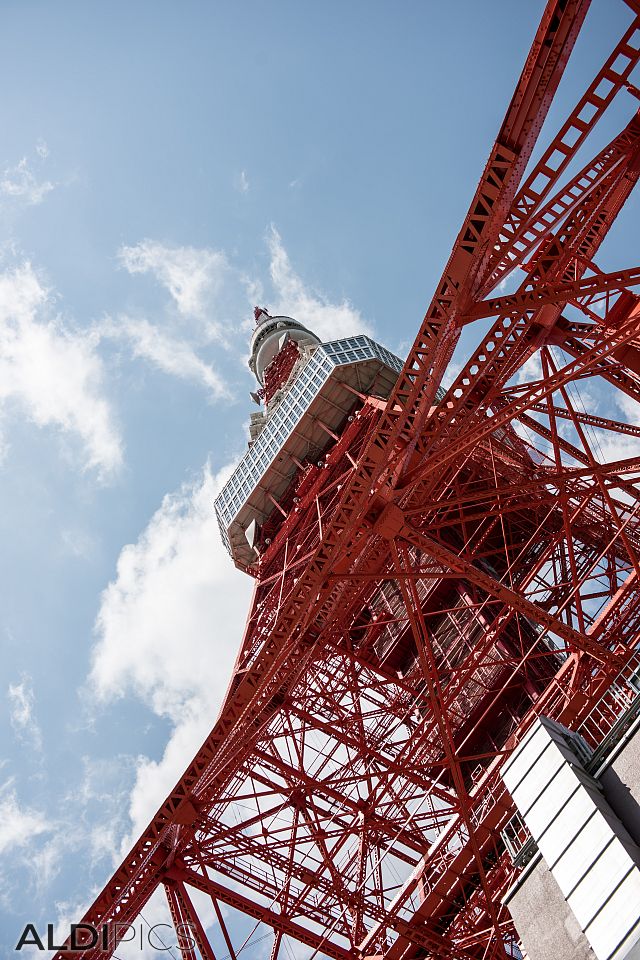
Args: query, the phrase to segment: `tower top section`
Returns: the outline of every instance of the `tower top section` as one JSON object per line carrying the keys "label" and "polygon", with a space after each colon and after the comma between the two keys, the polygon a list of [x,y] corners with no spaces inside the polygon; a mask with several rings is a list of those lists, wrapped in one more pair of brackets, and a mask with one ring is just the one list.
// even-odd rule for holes
{"label": "tower top section", "polygon": [[289,340],[293,340],[301,346],[306,345],[319,345],[321,341],[318,337],[301,323],[289,317],[283,316],[270,316],[264,308],[256,306],[254,312],[256,324],[251,340],[249,366],[262,388],[264,384],[264,378],[265,370],[274,359],[284,348]]}
{"label": "tower top section", "polygon": [[[326,452],[357,417],[357,412],[368,398],[376,401],[375,410],[389,396],[403,366],[402,361],[367,336],[360,335],[323,343],[301,325],[286,317],[266,317],[254,333],[255,340],[266,330],[269,337],[275,323],[278,337],[288,332],[292,337],[270,363],[277,367],[288,350],[301,347],[300,363],[278,397],[266,401],[264,413],[254,414],[259,420],[259,429],[250,427],[252,438],[248,449],[216,499],[215,508],[223,541],[238,566],[256,575],[256,564],[274,538],[273,528],[286,515],[296,513],[295,497],[301,497],[301,484],[308,483],[324,468]],[[262,363],[262,341],[252,352],[252,361]],[[265,381],[268,388],[275,374],[271,365],[266,371]],[[312,338],[302,343],[293,340],[296,335]]]}

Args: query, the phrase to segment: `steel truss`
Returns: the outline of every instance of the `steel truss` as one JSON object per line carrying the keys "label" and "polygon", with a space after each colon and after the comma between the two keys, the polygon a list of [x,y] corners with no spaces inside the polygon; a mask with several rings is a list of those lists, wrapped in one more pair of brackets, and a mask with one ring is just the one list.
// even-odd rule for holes
{"label": "steel truss", "polygon": [[[333,959],[504,958],[515,934],[500,898],[516,875],[500,834],[514,812],[499,775],[501,765],[536,715],[543,713],[575,726],[587,717],[638,647],[640,620],[640,450],[628,447],[640,434],[639,426],[584,409],[577,387],[604,384],[612,397],[640,401],[640,299],[628,288],[640,282],[639,268],[604,273],[595,256],[640,173],[640,121],[636,115],[609,145],[563,184],[575,154],[618,93],[632,100],[631,74],[640,57],[640,8],[629,0],[632,23],[537,163],[527,172],[534,145],[589,5],[588,0],[549,0],[523,72],[456,243],[395,390],[386,404],[367,396],[319,466],[306,467],[295,480],[297,496],[279,507],[274,531],[251,572],[257,584],[234,674],[216,725],[174,789],[85,916],[84,922],[115,927],[133,921],[163,884],[175,926],[192,932],[177,939],[184,960],[215,960],[211,927],[232,960],[248,945],[234,942],[241,916],[272,932],[272,960],[294,940]],[[438,392],[464,326],[495,318],[442,396]],[[515,293],[486,297],[517,268],[524,278]],[[590,734],[594,743],[617,718],[613,708]],[[194,907],[193,890],[206,894],[212,906],[204,913]]]}

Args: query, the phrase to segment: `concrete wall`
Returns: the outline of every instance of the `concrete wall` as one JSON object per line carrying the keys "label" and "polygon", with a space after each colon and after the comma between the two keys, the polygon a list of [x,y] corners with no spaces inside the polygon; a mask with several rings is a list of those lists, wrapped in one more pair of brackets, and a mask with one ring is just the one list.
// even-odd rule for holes
{"label": "concrete wall", "polygon": [[523,881],[505,901],[512,916],[519,936],[530,960],[597,960],[549,869],[545,861],[540,857],[530,869]]}

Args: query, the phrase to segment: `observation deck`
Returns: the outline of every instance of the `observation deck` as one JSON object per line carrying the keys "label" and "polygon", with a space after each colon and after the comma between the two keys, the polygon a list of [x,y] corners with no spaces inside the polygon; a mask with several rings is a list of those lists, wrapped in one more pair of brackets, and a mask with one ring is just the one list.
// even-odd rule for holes
{"label": "observation deck", "polygon": [[275,408],[269,412],[261,429],[215,501],[215,509],[223,541],[237,565],[245,569],[256,561],[258,556],[255,546],[256,531],[277,507],[278,500],[284,495],[302,464],[318,462],[335,435],[339,434],[345,422],[363,394],[387,399],[403,366],[403,361],[367,336],[360,335],[316,345],[305,363],[300,367]]}

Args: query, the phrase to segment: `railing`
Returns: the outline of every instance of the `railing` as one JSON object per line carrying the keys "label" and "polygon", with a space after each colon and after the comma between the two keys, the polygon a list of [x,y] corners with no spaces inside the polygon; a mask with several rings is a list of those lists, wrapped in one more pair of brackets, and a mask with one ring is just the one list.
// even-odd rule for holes
{"label": "railing", "polygon": [[514,865],[519,868],[523,867],[532,859],[538,848],[520,814],[516,812],[501,833],[502,839]]}
{"label": "railing", "polygon": [[588,764],[591,772],[596,769],[620,740],[634,721],[640,710],[640,653],[636,652],[630,658],[603,695],[578,727],[576,732],[580,733],[593,749],[593,754]]}

